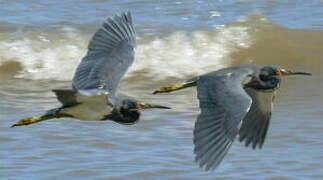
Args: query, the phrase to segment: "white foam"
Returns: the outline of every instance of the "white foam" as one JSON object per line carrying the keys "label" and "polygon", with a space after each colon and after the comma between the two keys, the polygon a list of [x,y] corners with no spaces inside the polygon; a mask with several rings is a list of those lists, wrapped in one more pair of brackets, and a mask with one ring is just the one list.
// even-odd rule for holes
{"label": "white foam", "polygon": [[[184,32],[178,32],[141,44],[139,43],[136,49],[136,60],[133,66],[131,67],[127,76],[144,76],[162,79],[173,77],[184,78],[190,76],[196,75],[228,66],[231,62],[230,54],[236,51],[240,48],[245,48],[250,46],[252,42],[251,37],[248,33],[247,28],[239,26],[222,26],[214,29],[214,31],[199,31],[190,33]],[[11,39],[0,42],[0,65],[7,61],[14,61],[19,62],[23,70],[15,76],[19,78],[40,79],[71,80],[75,70],[81,58],[85,55],[89,37],[84,38],[84,36],[76,30],[71,28],[64,29],[62,33],[58,35],[48,34],[26,35],[22,38]]]}
{"label": "white foam", "polygon": [[22,69],[15,77],[19,78],[36,79],[44,79],[67,80],[71,79],[75,69],[80,60],[85,53],[85,49],[83,44],[86,43],[84,39],[78,39],[73,36],[69,30],[68,32],[64,33],[63,37],[59,35],[52,37],[48,34],[46,35],[41,34],[36,36],[32,35],[27,36],[21,39],[18,38],[0,42],[0,53],[1,51],[0,65],[5,62],[10,61],[14,61],[19,62]]}
{"label": "white foam", "polygon": [[134,72],[145,72],[140,75],[151,76],[155,78],[163,79],[169,77],[173,77],[184,78],[188,76],[198,75],[210,71],[228,66],[232,61],[230,54],[236,51],[240,48],[245,48],[250,46],[252,42],[251,38],[247,31],[247,28],[234,26],[228,27],[223,26],[212,32],[200,31],[189,34],[184,32],[177,32],[169,36],[154,40],[148,43],[137,46],[136,57],[136,62],[132,68],[131,67],[130,75],[134,75]]}

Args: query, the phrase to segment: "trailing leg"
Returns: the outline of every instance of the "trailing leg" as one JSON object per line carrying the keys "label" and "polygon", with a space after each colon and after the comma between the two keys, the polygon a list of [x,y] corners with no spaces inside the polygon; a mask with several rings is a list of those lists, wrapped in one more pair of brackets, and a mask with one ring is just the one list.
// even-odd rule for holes
{"label": "trailing leg", "polygon": [[57,118],[68,117],[72,117],[71,115],[63,114],[61,114],[57,112],[58,113],[48,113],[42,116],[38,117],[31,117],[25,118],[17,122],[11,126],[11,127],[27,125],[37,123],[43,121]]}
{"label": "trailing leg", "polygon": [[175,91],[186,88],[196,86],[196,81],[192,81],[194,82],[187,82],[182,84],[178,84],[162,87],[154,91],[153,94],[163,93],[167,93],[170,92]]}

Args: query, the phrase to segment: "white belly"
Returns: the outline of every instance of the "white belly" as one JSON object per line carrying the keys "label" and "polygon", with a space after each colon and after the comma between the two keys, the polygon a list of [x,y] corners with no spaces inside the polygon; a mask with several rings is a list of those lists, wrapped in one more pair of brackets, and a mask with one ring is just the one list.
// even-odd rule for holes
{"label": "white belly", "polygon": [[112,107],[108,105],[107,104],[105,99],[103,98],[101,99],[97,97],[94,98],[90,98],[89,100],[84,101],[80,104],[72,107],[68,107],[61,110],[60,112],[63,113],[70,115],[72,115],[74,118],[82,120],[102,120],[106,115],[111,113],[112,109]]}

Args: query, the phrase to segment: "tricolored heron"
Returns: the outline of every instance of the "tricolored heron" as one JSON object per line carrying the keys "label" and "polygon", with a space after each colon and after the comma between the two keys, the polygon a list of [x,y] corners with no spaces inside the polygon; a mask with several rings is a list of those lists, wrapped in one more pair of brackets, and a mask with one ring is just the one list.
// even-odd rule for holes
{"label": "tricolored heron", "polygon": [[169,109],[168,107],[146,103],[133,99],[121,99],[116,96],[117,87],[121,79],[132,64],[134,60],[134,49],[136,42],[136,37],[131,14],[128,12],[107,19],[95,34],[89,44],[87,53],[78,66],[73,79],[72,85],[72,89],[54,89],[53,91],[63,106],[50,110],[40,117],[32,117],[23,119],[12,125],[11,127],[31,124],[50,119],[57,118],[68,117],[83,120],[111,120],[123,124],[133,124],[138,121],[140,114],[139,110],[143,109],[158,108]]}
{"label": "tricolored heron", "polygon": [[208,73],[194,78],[182,84],[173,85],[157,89],[154,94],[174,91],[188,87],[197,86],[197,94],[200,104],[201,111],[197,118],[194,129],[194,152],[196,156],[195,160],[200,164],[198,165],[206,170],[215,169],[221,162],[238,134],[240,142],[244,141],[246,146],[252,145],[253,150],[257,147],[262,148],[268,128],[271,116],[274,97],[274,93],[279,87],[281,81],[280,77],[288,75],[311,75],[310,73],[289,71],[284,69],[272,66],[261,67],[254,65],[240,65],[242,66],[231,67]]}

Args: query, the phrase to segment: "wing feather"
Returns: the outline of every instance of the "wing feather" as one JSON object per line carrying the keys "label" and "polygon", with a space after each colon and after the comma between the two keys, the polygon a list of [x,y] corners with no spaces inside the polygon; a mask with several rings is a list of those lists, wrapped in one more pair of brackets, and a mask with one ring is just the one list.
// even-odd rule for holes
{"label": "wing feather", "polygon": [[273,105],[274,93],[272,92],[264,92],[258,91],[251,89],[246,89],[247,93],[249,94],[252,99],[253,102],[249,112],[248,113],[244,119],[239,132],[239,140],[240,142],[245,141],[245,146],[253,145],[252,146],[253,150],[254,149],[258,146],[260,148],[262,148],[268,129],[271,117]]}
{"label": "wing feather", "polygon": [[194,133],[194,152],[196,156],[195,160],[199,163],[200,167],[204,167],[207,170],[215,169],[220,163],[231,146],[235,138],[238,133],[239,125],[249,110],[252,100],[243,88],[243,83],[247,77],[253,73],[253,70],[245,69],[240,71],[232,73],[212,73],[201,76],[197,80],[197,88],[201,111],[195,124]]}
{"label": "wing feather", "polygon": [[111,96],[114,96],[119,82],[133,62],[134,60],[135,32],[132,21],[131,14],[129,13],[123,13],[107,19],[100,28],[94,35],[88,46],[88,53],[82,60],[77,69],[74,76],[72,85],[74,90],[94,89],[99,88],[106,90]]}

